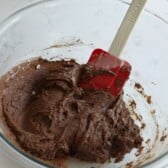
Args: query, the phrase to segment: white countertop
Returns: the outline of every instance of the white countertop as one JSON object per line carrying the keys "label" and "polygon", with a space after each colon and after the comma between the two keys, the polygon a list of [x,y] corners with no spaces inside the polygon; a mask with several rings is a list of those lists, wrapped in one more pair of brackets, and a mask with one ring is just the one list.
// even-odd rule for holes
{"label": "white countertop", "polygon": [[[41,0],[0,0],[0,22],[6,18],[15,11],[27,5]],[[156,16],[160,18],[160,19],[168,24],[168,0],[149,0],[149,1],[146,7],[146,10]],[[15,163],[5,156],[4,156],[2,152],[0,150],[0,168],[22,168]],[[132,0],[121,0],[119,1],[129,2]]]}

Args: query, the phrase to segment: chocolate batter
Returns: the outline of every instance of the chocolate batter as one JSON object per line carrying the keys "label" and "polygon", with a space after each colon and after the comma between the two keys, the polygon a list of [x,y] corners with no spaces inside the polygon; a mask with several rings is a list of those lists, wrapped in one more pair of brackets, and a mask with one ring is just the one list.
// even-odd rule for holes
{"label": "chocolate batter", "polygon": [[131,118],[127,108],[126,108],[121,95],[117,98],[114,97],[106,91],[94,90],[82,90],[77,84],[88,66],[80,65],[73,60],[69,61],[49,61],[41,59],[37,59],[26,63],[25,63],[15,68],[13,73],[8,73],[5,78],[1,79],[0,83],[4,83],[4,89],[2,97],[2,106],[3,114],[6,123],[22,148],[27,152],[42,159],[53,160],[60,157],[70,156],[78,158],[82,160],[93,162],[98,162],[102,163],[113,157],[120,161],[123,158],[125,154],[131,151],[134,147],[137,148],[141,146],[142,140],[139,129]]}

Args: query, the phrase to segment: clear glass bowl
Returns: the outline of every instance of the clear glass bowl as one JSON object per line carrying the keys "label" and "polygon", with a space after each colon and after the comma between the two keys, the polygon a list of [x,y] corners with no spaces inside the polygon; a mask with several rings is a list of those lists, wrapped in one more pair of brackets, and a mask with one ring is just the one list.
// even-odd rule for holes
{"label": "clear glass bowl", "polygon": [[[102,48],[107,50],[126,12],[128,5],[118,0],[87,0],[83,1],[75,0],[45,0],[22,9],[11,16],[0,25],[0,76],[22,61],[33,57],[40,56],[50,59],[74,58],[80,63],[85,63],[88,59],[91,52],[94,48]],[[134,156],[138,151],[134,150],[129,154],[127,154],[122,162],[118,163],[109,162],[104,164],[92,164],[69,158],[62,163],[69,168],[88,168],[92,167],[107,168],[115,168],[133,165],[133,167],[162,168],[168,166],[168,137],[165,136],[168,134],[168,105],[167,101],[168,97],[166,90],[168,76],[166,71],[168,59],[167,55],[168,53],[167,45],[168,41],[168,25],[163,22],[159,18],[152,15],[146,11],[144,11],[123,53],[122,57],[127,60],[132,64],[133,70],[130,79],[125,87],[125,99],[132,115],[138,125],[142,127],[141,134],[144,139],[143,148],[139,156]],[[18,146],[14,144],[11,138],[7,135],[2,122],[0,125],[0,149],[11,158],[17,161],[22,167],[35,168],[50,167],[48,164],[23,152]],[[140,83],[144,88],[143,93],[139,93],[134,83]],[[136,103],[136,108],[130,106],[133,99]],[[151,96],[151,104],[150,97],[146,96]]]}

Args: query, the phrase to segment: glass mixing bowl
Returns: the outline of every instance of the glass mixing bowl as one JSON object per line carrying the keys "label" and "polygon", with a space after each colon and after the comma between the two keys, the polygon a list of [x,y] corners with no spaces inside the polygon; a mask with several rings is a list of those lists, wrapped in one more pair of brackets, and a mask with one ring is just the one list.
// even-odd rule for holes
{"label": "glass mixing bowl", "polygon": [[[128,4],[122,2],[118,0],[65,0],[45,0],[29,6],[22,9],[11,16],[6,20],[0,24],[0,76],[19,63],[25,60],[33,57],[40,56],[52,60],[66,58],[74,58],[80,63],[86,63],[90,55],[91,51],[95,48],[102,48],[107,50],[111,43],[128,8]],[[167,71],[168,53],[168,25],[157,17],[146,11],[144,11],[122,55],[122,57],[130,62],[133,68],[131,76],[124,89],[125,94],[124,98],[130,110],[131,115],[135,121],[141,128],[141,134],[144,140],[143,144],[144,148],[140,151],[133,150],[130,154],[127,154],[122,162],[114,164],[113,159],[109,162],[104,164],[97,164],[84,162],[70,158],[59,162],[58,167],[79,168],[88,168],[92,167],[107,168],[129,167],[162,168],[168,166],[168,111],[168,96],[166,90],[168,79]],[[46,162],[40,160],[27,154],[15,144],[5,130],[5,126],[1,121],[0,126],[0,150],[16,161],[23,167],[34,168],[52,167]],[[136,87],[136,84],[142,84],[141,88]],[[136,101],[136,107],[133,102]]]}

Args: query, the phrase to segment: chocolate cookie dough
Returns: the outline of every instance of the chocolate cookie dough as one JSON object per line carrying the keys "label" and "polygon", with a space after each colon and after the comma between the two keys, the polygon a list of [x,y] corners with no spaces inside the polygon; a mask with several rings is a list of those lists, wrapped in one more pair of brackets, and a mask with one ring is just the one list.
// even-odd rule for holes
{"label": "chocolate cookie dough", "polygon": [[67,61],[48,61],[39,58],[20,65],[14,68],[12,73],[6,74],[5,78],[1,79],[0,83],[4,83],[4,89],[2,97],[2,106],[3,114],[6,123],[22,148],[27,152],[42,159],[49,160],[53,160],[60,157],[72,156],[86,161],[103,163],[112,157],[121,160],[126,153],[130,152],[133,148],[137,148],[141,146],[142,140],[139,129],[131,118],[128,110],[122,98],[122,93],[118,98],[114,97],[106,91],[94,90],[93,89],[83,90],[79,87],[78,83],[80,79],[85,71],[86,65],[80,65],[73,60]]}

